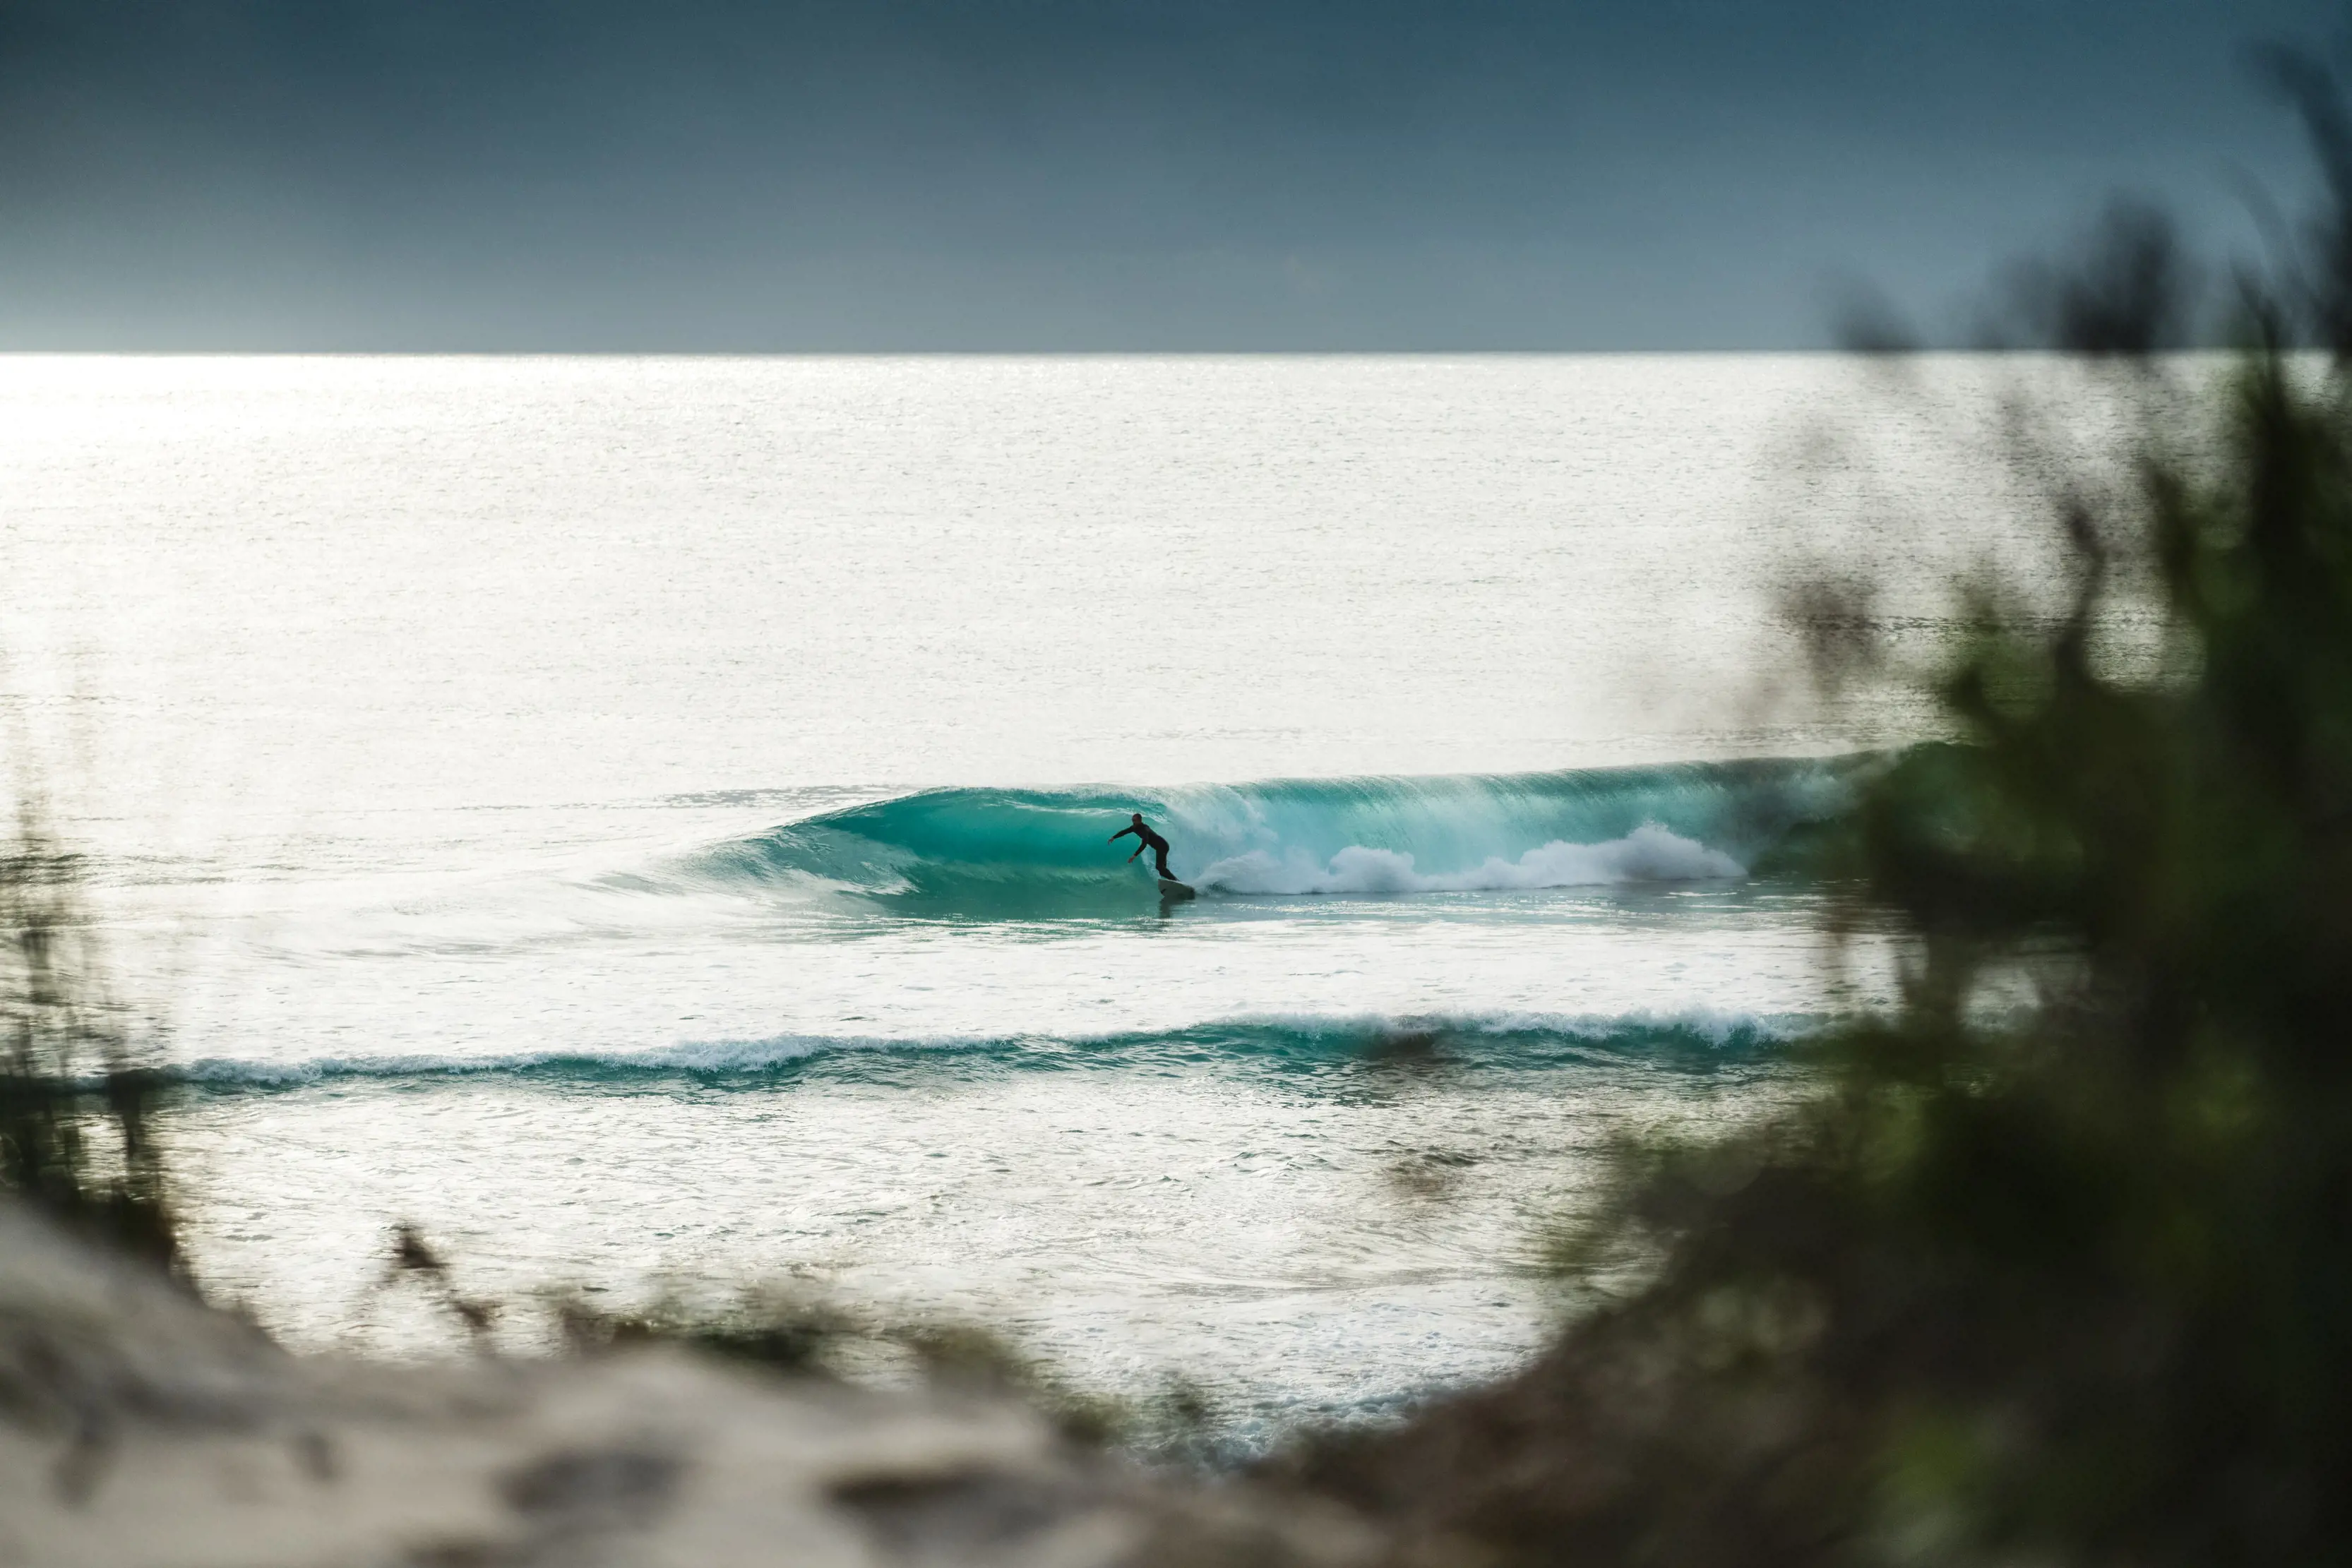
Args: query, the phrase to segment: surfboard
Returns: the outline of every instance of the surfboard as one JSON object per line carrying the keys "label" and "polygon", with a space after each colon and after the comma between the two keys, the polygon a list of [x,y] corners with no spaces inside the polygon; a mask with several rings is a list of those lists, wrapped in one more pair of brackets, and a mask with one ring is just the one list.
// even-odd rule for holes
{"label": "surfboard", "polygon": [[1167,878],[1160,878],[1158,883],[1160,895],[1164,900],[1182,901],[1196,897],[1196,891],[1187,884]]}

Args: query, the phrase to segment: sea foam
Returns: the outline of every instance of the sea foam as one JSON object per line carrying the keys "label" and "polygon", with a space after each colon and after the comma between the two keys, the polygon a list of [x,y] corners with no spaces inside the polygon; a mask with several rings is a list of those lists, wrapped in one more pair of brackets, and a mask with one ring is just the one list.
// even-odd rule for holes
{"label": "sea foam", "polygon": [[1548,888],[1645,882],[1669,882],[1731,878],[1744,875],[1746,868],[1728,855],[1651,822],[1622,838],[1591,845],[1555,841],[1528,851],[1513,862],[1496,855],[1465,871],[1428,874],[1417,871],[1413,853],[1357,845],[1343,848],[1320,866],[1298,850],[1280,861],[1263,850],[1217,862],[1198,874],[1201,888],[1245,894],[1401,894]]}

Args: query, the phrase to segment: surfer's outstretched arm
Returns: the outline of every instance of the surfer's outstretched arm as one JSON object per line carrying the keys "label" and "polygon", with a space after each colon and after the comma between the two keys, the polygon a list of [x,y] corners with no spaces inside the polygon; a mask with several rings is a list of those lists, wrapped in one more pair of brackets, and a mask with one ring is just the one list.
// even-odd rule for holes
{"label": "surfer's outstretched arm", "polygon": [[[1118,838],[1139,833],[1139,830],[1131,825],[1114,833],[1108,841],[1115,842]],[[1141,853],[1141,844],[1139,839],[1138,853]]]}

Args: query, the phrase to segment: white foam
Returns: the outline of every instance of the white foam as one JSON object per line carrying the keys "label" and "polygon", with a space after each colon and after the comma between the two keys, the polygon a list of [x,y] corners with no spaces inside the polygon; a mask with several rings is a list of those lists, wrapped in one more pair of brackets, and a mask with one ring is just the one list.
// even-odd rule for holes
{"label": "white foam", "polygon": [[1649,822],[1623,838],[1589,845],[1555,841],[1526,852],[1515,862],[1496,856],[1465,872],[1423,874],[1411,853],[1353,845],[1341,850],[1322,865],[1297,850],[1280,859],[1260,849],[1211,864],[1196,880],[1202,888],[1244,894],[1390,894],[1502,890],[1737,878],[1746,870],[1725,853]]}

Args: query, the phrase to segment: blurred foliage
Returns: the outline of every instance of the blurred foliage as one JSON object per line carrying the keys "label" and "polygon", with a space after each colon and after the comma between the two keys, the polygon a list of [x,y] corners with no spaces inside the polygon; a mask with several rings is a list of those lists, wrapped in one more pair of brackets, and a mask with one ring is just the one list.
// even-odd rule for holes
{"label": "blurred foliage", "polygon": [[165,1175],[148,1114],[156,1086],[152,1075],[131,1066],[129,1047],[107,997],[95,939],[81,904],[80,863],[45,831],[33,791],[24,789],[12,835],[0,841],[0,1193],[16,1193],[83,1234],[176,1270],[181,1261]]}
{"label": "blurred foliage", "polygon": [[558,1300],[555,1310],[566,1341],[576,1354],[666,1344],[787,1375],[831,1378],[856,1384],[924,1386],[938,1392],[1020,1400],[1037,1409],[1066,1439],[1088,1447],[1115,1448],[1157,1462],[1206,1467],[1218,1457],[1211,1450],[1212,1407],[1202,1392],[1179,1380],[1150,1398],[1115,1398],[1077,1387],[999,1333],[971,1324],[924,1320],[891,1321],[845,1305],[824,1294],[781,1284],[741,1291],[716,1304],[675,1295],[622,1311],[606,1310],[573,1295]]}
{"label": "blurred foliage", "polygon": [[[2245,345],[2230,371],[2160,357],[2188,309],[2169,226],[2142,207],[2118,207],[2079,264],[2030,271],[2021,309],[2073,361],[2074,394],[2134,411],[2124,451],[2090,468],[2055,464],[2028,421],[2019,426],[2069,564],[2059,612],[1991,571],[1964,585],[1966,639],[1929,679],[1956,739],[1915,749],[1870,782],[1836,855],[1869,915],[1907,933],[1899,1006],[1823,1042],[1824,1091],[1801,1109],[1724,1144],[1651,1152],[1584,1252],[1651,1257],[1641,1288],[1577,1323],[1521,1378],[1434,1407],[1400,1431],[1323,1440],[1276,1468],[1388,1519],[1415,1562],[1583,1563],[2315,1563],[2352,1558],[2352,125],[2326,74],[2293,59],[2275,68],[2316,141],[2330,197],[2287,281],[2240,286]],[[1904,667],[1852,583],[1810,594],[1803,611],[1826,679],[1880,679]],[[2137,663],[2102,647],[2114,626],[2155,623],[2161,646]]]}
{"label": "blurred foliage", "polygon": [[731,1301],[714,1306],[673,1296],[625,1310],[608,1310],[576,1295],[561,1296],[555,1310],[567,1345],[574,1354],[597,1354],[639,1346],[667,1344],[788,1375],[832,1375],[827,1356],[845,1343],[864,1340],[870,1333],[865,1322],[827,1300],[779,1289],[740,1291]]}

